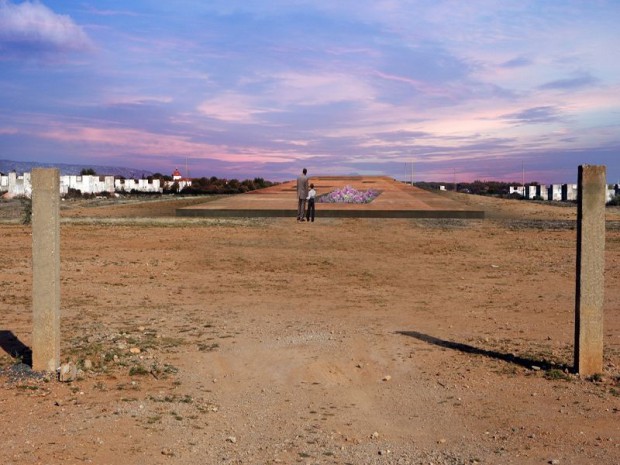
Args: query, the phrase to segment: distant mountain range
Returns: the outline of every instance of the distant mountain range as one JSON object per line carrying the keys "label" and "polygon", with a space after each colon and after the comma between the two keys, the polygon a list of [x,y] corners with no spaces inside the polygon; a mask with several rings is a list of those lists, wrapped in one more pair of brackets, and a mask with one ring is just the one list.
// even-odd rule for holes
{"label": "distant mountain range", "polygon": [[34,168],[58,168],[61,175],[79,175],[83,169],[93,169],[99,175],[108,175],[121,176],[130,179],[132,178],[137,179],[154,174],[151,171],[120,167],[93,165],[83,165],[55,163],[45,163],[22,161],[0,160],[0,173],[7,174],[12,171],[16,171],[20,175],[26,172],[30,172]]}

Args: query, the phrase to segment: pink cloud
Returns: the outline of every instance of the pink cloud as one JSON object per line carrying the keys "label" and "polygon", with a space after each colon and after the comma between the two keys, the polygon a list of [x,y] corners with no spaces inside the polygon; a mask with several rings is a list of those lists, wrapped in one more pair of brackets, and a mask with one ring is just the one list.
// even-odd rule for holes
{"label": "pink cloud", "polygon": [[269,111],[267,108],[260,108],[260,104],[256,98],[232,92],[227,92],[205,101],[198,106],[198,111],[202,114],[222,121],[242,123],[251,123],[256,121],[256,116]]}
{"label": "pink cloud", "polygon": [[454,91],[449,87],[445,86],[435,86],[425,82],[401,76],[393,75],[378,71],[374,71],[373,74],[378,77],[387,80],[399,82],[407,84],[428,96],[451,96],[458,95],[458,93]]}
{"label": "pink cloud", "polygon": [[156,157],[166,157],[175,156],[190,157],[198,159],[205,158],[227,161],[246,162],[270,162],[274,163],[289,162],[292,157],[291,153],[267,151],[261,148],[249,147],[237,148],[233,151],[228,147],[192,141],[185,137],[177,135],[159,134],[133,129],[109,127],[99,127],[88,125],[66,123],[61,125],[56,124],[47,126],[42,129],[33,131],[33,135],[63,143],[86,145],[93,151],[116,157],[123,157],[128,154],[145,155]]}
{"label": "pink cloud", "polygon": [[27,2],[15,4],[2,0],[0,4],[0,44],[4,43],[8,45],[27,45],[45,50],[72,51],[88,50],[92,48],[92,43],[80,26],[76,25],[69,16],[57,14],[39,2]]}

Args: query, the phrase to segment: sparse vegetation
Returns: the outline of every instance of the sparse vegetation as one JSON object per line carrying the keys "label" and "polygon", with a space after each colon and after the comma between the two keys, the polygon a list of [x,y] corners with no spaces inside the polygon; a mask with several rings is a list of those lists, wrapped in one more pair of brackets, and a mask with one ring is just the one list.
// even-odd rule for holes
{"label": "sparse vegetation", "polygon": [[551,380],[559,380],[570,381],[571,379],[570,375],[561,370],[557,369],[552,369],[545,372],[544,378]]}
{"label": "sparse vegetation", "polygon": [[30,225],[32,221],[32,201],[30,198],[22,197],[21,196],[20,200],[22,207],[22,218],[21,223],[25,225]]}
{"label": "sparse vegetation", "polygon": [[200,351],[207,352],[213,351],[219,348],[219,344],[218,343],[214,343],[210,344],[199,343],[198,346],[198,348]]}
{"label": "sparse vegetation", "polygon": [[[517,186],[522,184],[518,182],[484,181],[478,180],[470,183],[457,183],[456,185],[452,182],[419,182],[413,183],[418,187],[429,190],[438,190],[443,185],[448,190],[454,191],[455,189],[460,192],[465,192],[477,195],[482,195],[504,197],[508,197],[510,188],[512,186]],[[532,182],[533,186],[538,183]]]}
{"label": "sparse vegetation", "polygon": [[141,365],[135,365],[130,368],[129,373],[130,376],[145,376],[151,373],[151,371]]}
{"label": "sparse vegetation", "polygon": [[600,373],[595,373],[587,378],[588,380],[589,381],[597,383],[602,381],[603,379],[603,375]]}
{"label": "sparse vegetation", "polygon": [[[63,226],[63,309],[62,356],[84,370],[84,380],[66,383],[19,378],[23,372],[13,372],[12,345],[5,335],[5,355],[0,361],[4,393],[0,411],[11,418],[5,455],[10,460],[25,446],[37,414],[45,425],[70,415],[75,441],[63,441],[64,430],[46,428],[37,433],[51,455],[68,460],[92,458],[114,446],[124,460],[166,461],[165,455],[191,461],[210,450],[215,458],[246,459],[251,452],[255,461],[363,463],[374,461],[412,463],[488,463],[515,460],[510,451],[531,455],[526,460],[549,461],[541,453],[586,430],[601,436],[584,438],[579,448],[563,447],[562,463],[585,463],[599,453],[601,463],[616,463],[614,427],[620,393],[618,345],[612,336],[606,346],[604,381],[592,383],[571,373],[573,345],[567,332],[572,315],[571,303],[574,235],[564,223],[573,223],[574,211],[535,204],[537,216],[510,216],[514,210],[531,208],[530,204],[479,197],[467,200],[497,207],[508,219],[474,222],[463,220],[356,221],[335,219],[321,222],[302,239],[287,220],[212,219],[188,222],[154,219],[145,214],[198,198],[148,201],[113,201],[64,202],[101,222],[72,222],[66,214]],[[0,283],[9,330],[28,346],[30,291],[28,230],[13,216],[2,234],[4,283]],[[619,235],[616,216],[607,232],[610,267],[615,270]],[[421,425],[431,425],[428,440],[412,442]],[[460,441],[465,416],[473,441]],[[35,456],[29,451],[13,461],[20,464]],[[607,286],[612,299],[617,298],[616,287]],[[402,434],[394,434],[393,424],[401,425]],[[616,331],[615,319],[610,319],[609,332]],[[418,337],[397,333],[418,330]],[[376,428],[378,435],[372,442],[367,439]],[[13,198],[13,215],[21,202]],[[10,415],[31,410],[33,415]]]}

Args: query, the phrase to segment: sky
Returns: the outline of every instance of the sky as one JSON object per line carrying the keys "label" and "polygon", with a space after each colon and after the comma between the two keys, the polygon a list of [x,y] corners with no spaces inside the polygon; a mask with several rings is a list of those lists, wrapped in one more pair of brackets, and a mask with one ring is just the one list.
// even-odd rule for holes
{"label": "sky", "polygon": [[305,166],[311,175],[384,175],[403,180],[465,182],[484,180],[553,183],[575,182],[580,164],[606,165],[609,183],[620,181],[620,0],[217,0],[0,1],[0,159],[128,167],[169,174],[176,168],[193,177],[262,178],[274,181],[294,179]]}

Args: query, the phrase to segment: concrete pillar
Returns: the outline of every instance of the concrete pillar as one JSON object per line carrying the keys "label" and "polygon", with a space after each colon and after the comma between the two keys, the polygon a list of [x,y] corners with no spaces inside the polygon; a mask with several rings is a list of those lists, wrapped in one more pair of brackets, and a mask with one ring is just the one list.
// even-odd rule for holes
{"label": "concrete pillar", "polygon": [[581,165],[578,170],[578,210],[577,243],[576,295],[575,318],[575,352],[574,357],[575,369],[580,375],[589,376],[603,371],[603,318],[605,251],[605,206],[606,172],[605,166]]}
{"label": "concrete pillar", "polygon": [[32,226],[33,248],[32,254],[33,276],[33,343],[32,351],[33,371],[56,371],[60,364],[60,222],[59,218],[60,204],[60,186],[58,169],[52,169],[34,168],[32,172]]}

